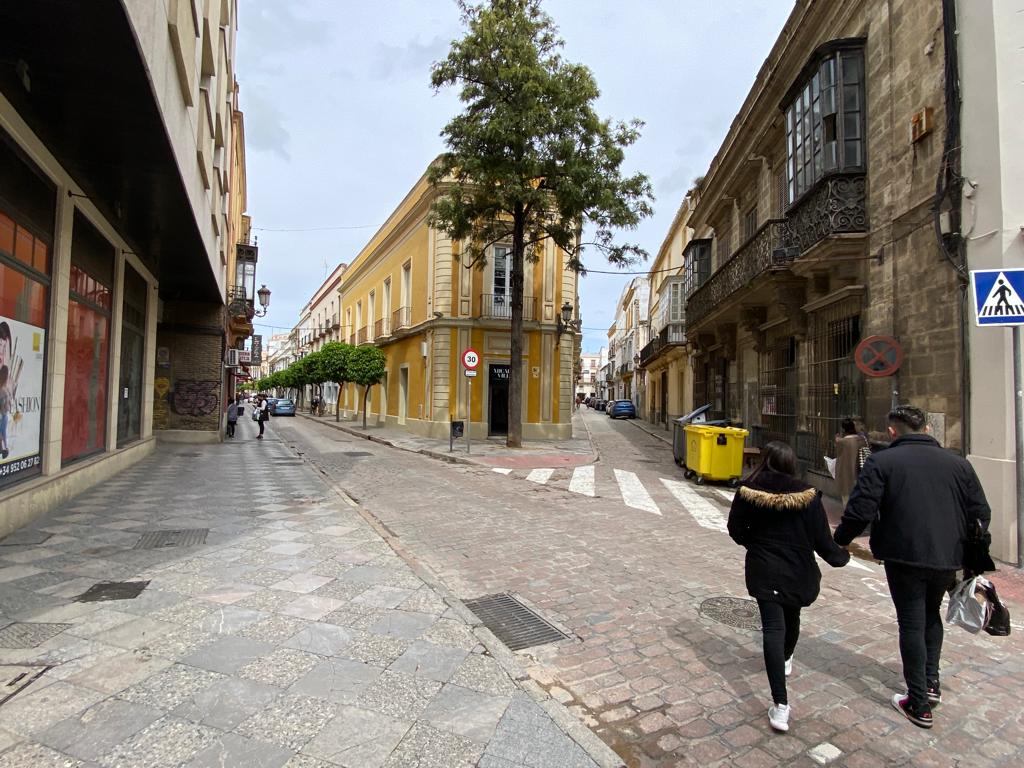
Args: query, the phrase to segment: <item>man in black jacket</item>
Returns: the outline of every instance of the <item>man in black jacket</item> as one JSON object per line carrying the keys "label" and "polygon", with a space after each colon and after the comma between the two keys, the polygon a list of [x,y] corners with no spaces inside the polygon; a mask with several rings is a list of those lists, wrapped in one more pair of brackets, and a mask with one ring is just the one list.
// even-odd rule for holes
{"label": "man in black jacket", "polygon": [[889,414],[889,433],[894,439],[889,449],[871,454],[864,466],[834,535],[836,543],[846,546],[871,523],[870,548],[875,558],[884,562],[888,584],[897,615],[900,651],[908,694],[893,696],[892,705],[918,727],[932,727],[931,706],[941,701],[938,670],[943,638],[943,625],[940,610],[943,594],[955,579],[955,573],[963,564],[965,539],[976,520],[987,531],[991,512],[977,476],[970,462],[942,448],[927,432],[926,414],[914,406],[899,406]]}

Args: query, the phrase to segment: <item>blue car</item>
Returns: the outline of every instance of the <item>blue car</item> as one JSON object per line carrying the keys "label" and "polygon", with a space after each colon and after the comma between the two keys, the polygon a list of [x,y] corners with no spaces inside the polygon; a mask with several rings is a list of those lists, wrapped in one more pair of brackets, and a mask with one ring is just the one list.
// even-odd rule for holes
{"label": "blue car", "polygon": [[617,400],[610,403],[607,407],[608,414],[612,419],[619,418],[636,418],[636,410],[634,404],[629,400]]}
{"label": "blue car", "polygon": [[286,398],[279,398],[271,406],[271,413],[275,416],[296,416],[296,407],[293,400]]}

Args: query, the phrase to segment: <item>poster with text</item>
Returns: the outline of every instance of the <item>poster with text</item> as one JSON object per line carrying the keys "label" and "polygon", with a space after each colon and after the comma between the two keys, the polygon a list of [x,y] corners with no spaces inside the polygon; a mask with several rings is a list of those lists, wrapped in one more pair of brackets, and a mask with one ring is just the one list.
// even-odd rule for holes
{"label": "poster with text", "polygon": [[42,408],[44,381],[45,340],[44,329],[0,316],[0,487],[42,472],[40,451],[42,426]]}

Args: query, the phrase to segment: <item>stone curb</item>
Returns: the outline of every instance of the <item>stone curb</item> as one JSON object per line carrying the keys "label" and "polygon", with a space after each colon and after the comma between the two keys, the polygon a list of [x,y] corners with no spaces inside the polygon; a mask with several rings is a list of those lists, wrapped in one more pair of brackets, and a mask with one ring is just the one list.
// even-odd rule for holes
{"label": "stone curb", "polygon": [[[448,453],[429,448],[411,448],[378,436],[364,433],[347,426],[342,422],[327,421],[305,414],[297,414],[305,419],[331,427],[356,437],[404,451],[426,456],[443,462],[489,468],[493,465],[483,463],[476,460],[452,453]],[[593,447],[593,440],[588,427],[587,430],[588,440],[591,445],[590,459],[586,463],[594,463],[600,460],[599,454]]]}
{"label": "stone curb", "polygon": [[640,419],[628,419],[627,421],[640,430],[655,438],[660,440],[671,446],[673,442],[671,437],[667,437],[651,430],[639,423]]}
{"label": "stone curb", "polygon": [[[363,507],[313,461],[284,443],[288,450],[313,468],[329,488],[358,513],[388,545],[392,548],[423,582],[440,595],[444,601],[471,629],[479,641],[509,677],[547,713],[555,724],[602,768],[626,768],[623,760],[588,727],[571,712],[534,681],[519,663],[515,656],[464,604],[431,570],[408,551],[394,533],[368,510]],[[344,431],[372,440],[373,436],[364,435],[340,428]],[[388,441],[377,438],[374,442],[391,445]],[[402,449],[414,453],[424,452]]]}

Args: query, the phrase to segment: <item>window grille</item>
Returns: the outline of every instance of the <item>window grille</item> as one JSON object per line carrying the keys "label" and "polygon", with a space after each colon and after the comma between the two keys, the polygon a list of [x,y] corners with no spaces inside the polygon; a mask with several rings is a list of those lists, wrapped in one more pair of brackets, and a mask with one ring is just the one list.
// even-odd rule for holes
{"label": "window grille", "polygon": [[834,440],[844,418],[864,418],[864,395],[863,376],[854,364],[853,353],[861,338],[861,299],[850,298],[823,308],[809,315],[808,334],[809,353],[808,418],[811,466],[824,471],[825,465],[823,456],[835,456]]}
{"label": "window grille", "polygon": [[797,343],[794,337],[789,335],[780,335],[768,341],[767,349],[759,355],[758,404],[762,429],[758,431],[760,443],[759,447],[773,440],[781,440],[793,445],[795,441],[798,372],[796,367]]}

